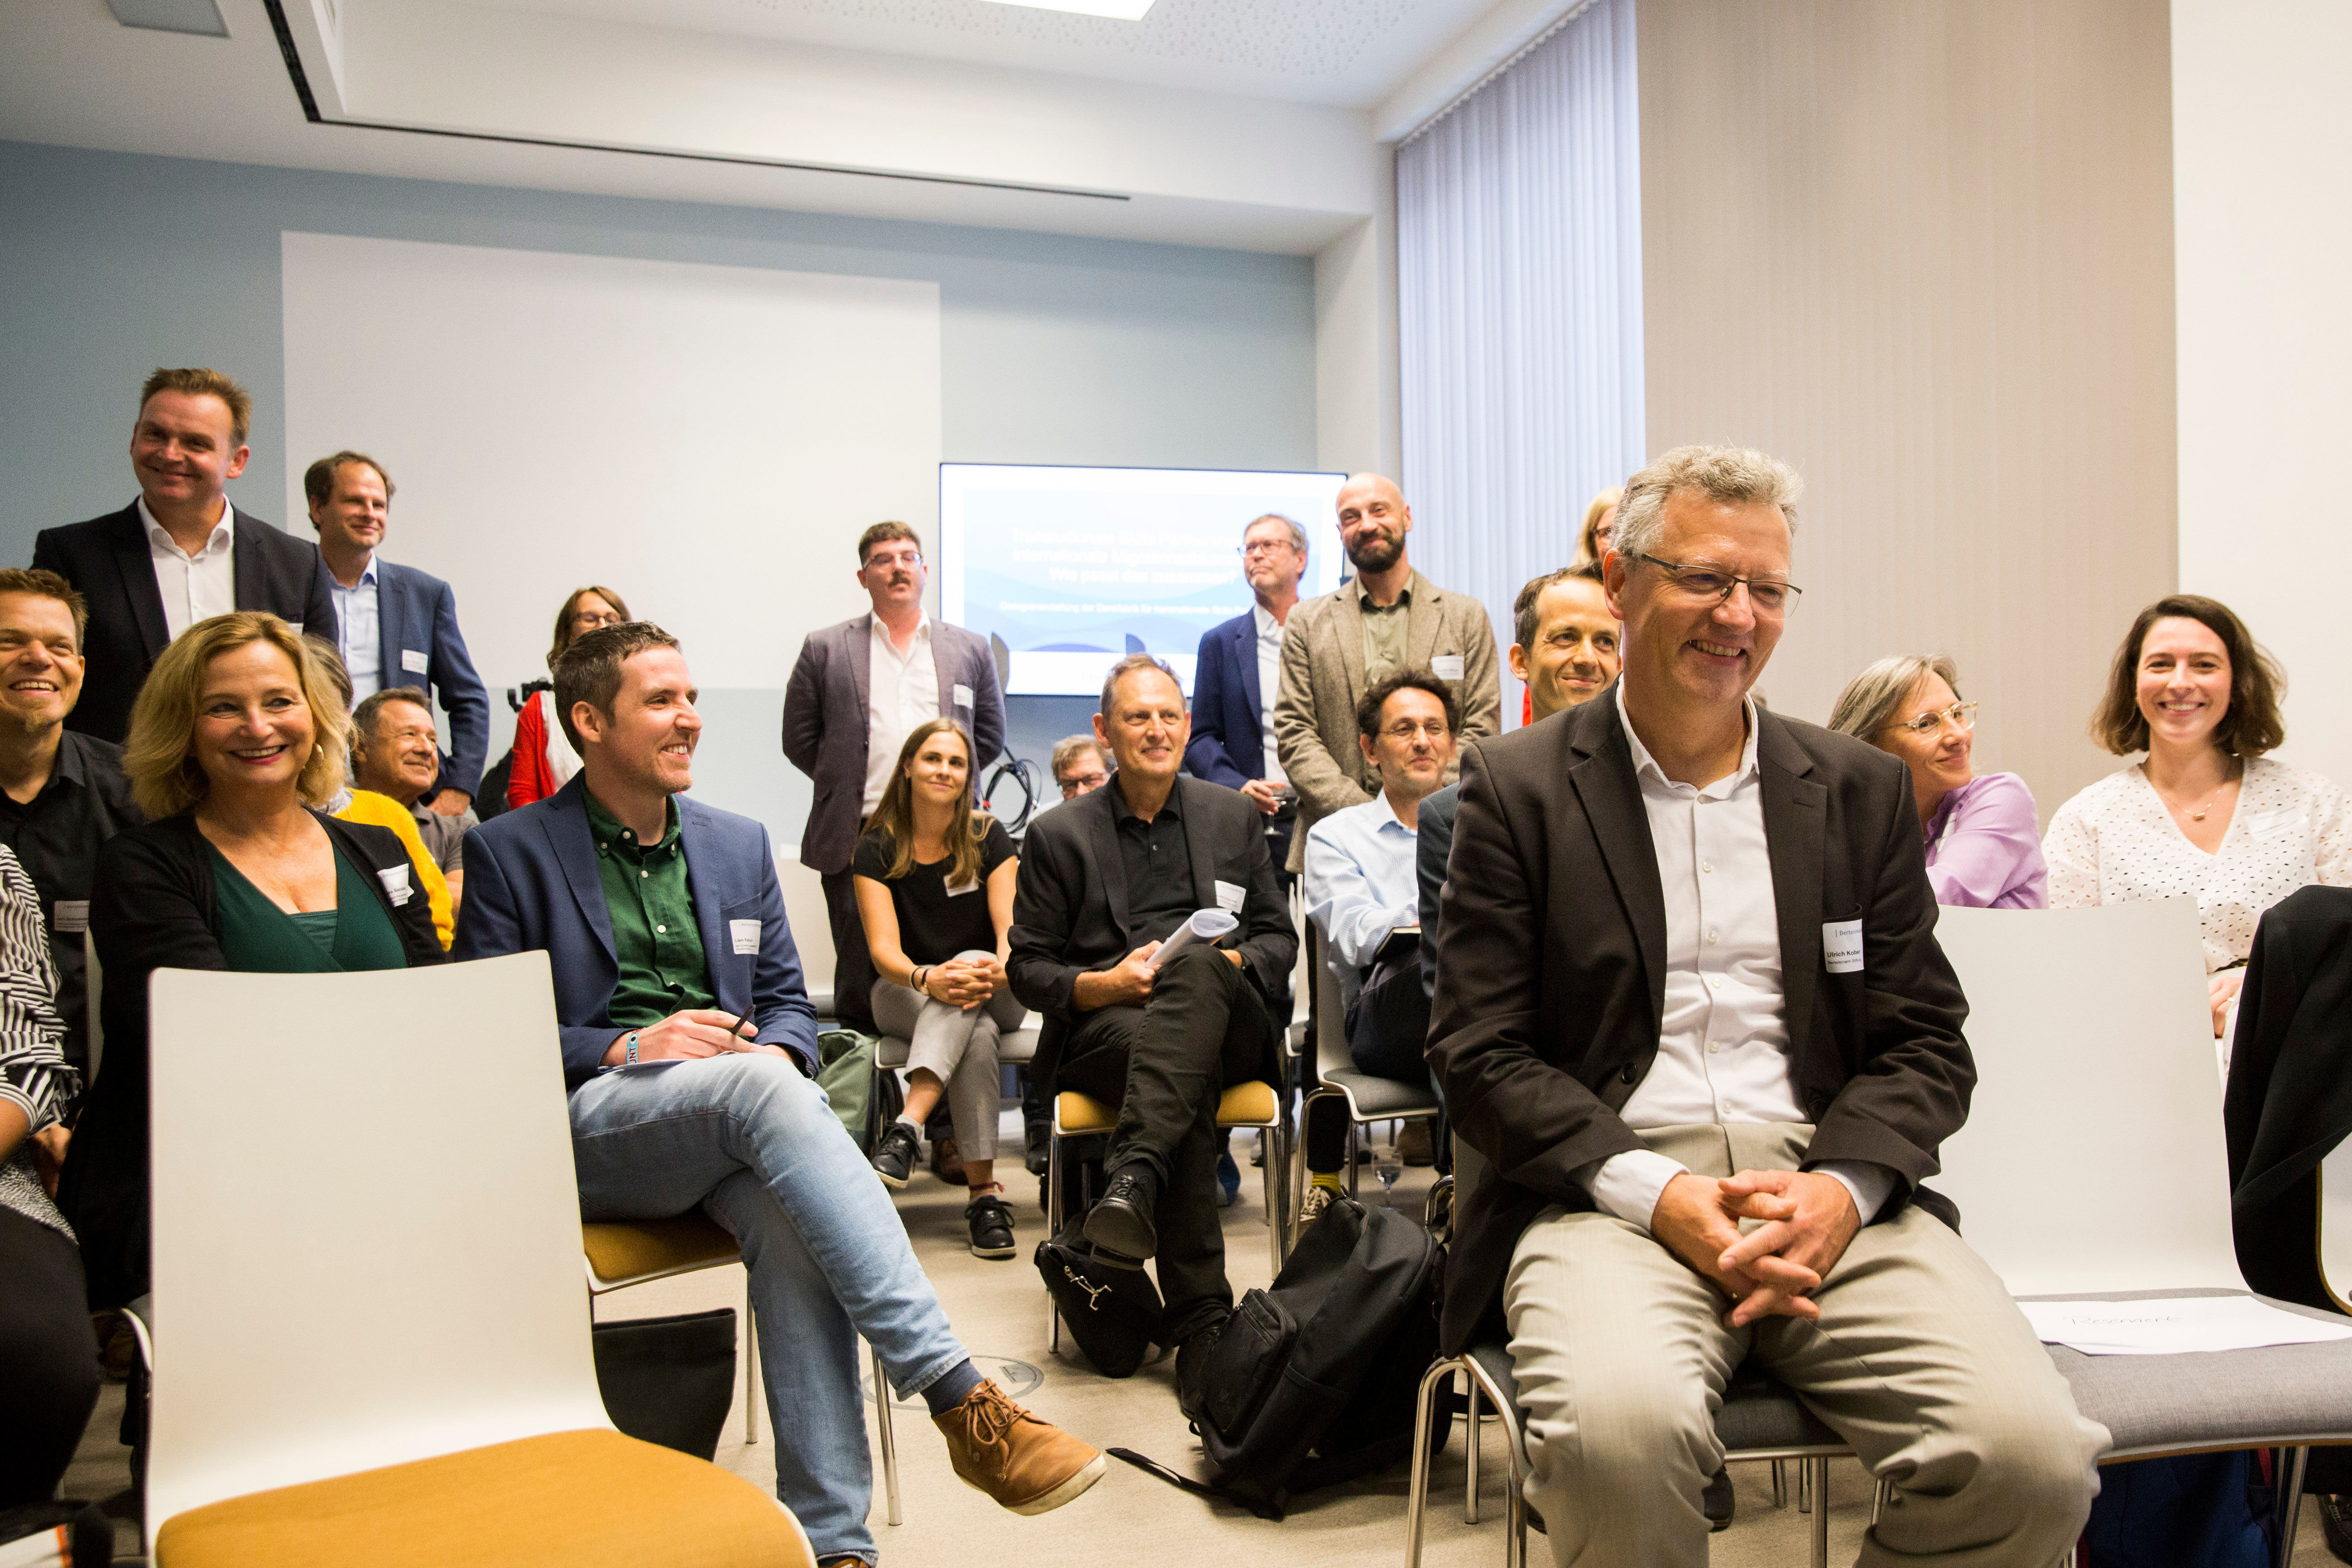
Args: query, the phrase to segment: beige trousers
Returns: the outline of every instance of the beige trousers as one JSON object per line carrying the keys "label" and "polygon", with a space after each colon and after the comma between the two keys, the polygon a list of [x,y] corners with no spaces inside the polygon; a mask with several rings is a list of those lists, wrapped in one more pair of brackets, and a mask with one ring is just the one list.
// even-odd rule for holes
{"label": "beige trousers", "polygon": [[[1854,1447],[1866,1468],[1896,1489],[1857,1560],[1867,1567],[1928,1562],[1954,1568],[2044,1568],[2058,1562],[2082,1529],[2097,1486],[2095,1466],[2109,1434],[2076,1413],[2069,1390],[1997,1277],[1943,1223],[1915,1208],[1862,1230],[1817,1293],[1818,1322],[1776,1316],[1740,1331],[1725,1326],[1726,1297],[1642,1229],[1605,1215],[1548,1210],[1522,1235],[1507,1283],[1506,1302],[1529,1458],[1528,1500],[1545,1521],[1556,1563],[1600,1568],[1704,1568],[1708,1545],[1700,1490],[1723,1460],[1712,1422],[1730,1374],[1748,1359],[1769,1370]],[[1703,1175],[1799,1167],[1811,1127],[1751,1124],[1657,1129],[1643,1140]]]}

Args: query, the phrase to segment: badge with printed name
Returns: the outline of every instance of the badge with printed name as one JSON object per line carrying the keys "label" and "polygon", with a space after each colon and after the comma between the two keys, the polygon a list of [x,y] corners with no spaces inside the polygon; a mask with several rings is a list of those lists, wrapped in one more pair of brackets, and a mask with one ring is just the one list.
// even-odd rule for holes
{"label": "badge with printed name", "polygon": [[761,921],[756,919],[737,919],[729,921],[733,953],[740,955],[755,955],[759,950],[761,935]]}
{"label": "badge with printed name", "polygon": [[88,931],[89,900],[56,900],[53,904],[53,926],[56,932],[63,934],[78,934]]}
{"label": "badge with printed name", "polygon": [[429,668],[429,660],[425,652],[413,649],[402,649],[401,661],[403,670],[416,673],[426,673]]}
{"label": "badge with printed name", "polygon": [[975,706],[973,690],[969,685],[958,683],[951,686],[951,697],[953,705],[968,709]]}
{"label": "badge with printed name", "polygon": [[1465,679],[1465,658],[1461,655],[1435,655],[1431,661],[1431,672],[1443,680],[1456,681]]}
{"label": "badge with printed name", "polygon": [[1825,922],[1822,927],[1823,953],[1826,968],[1832,973],[1860,973],[1864,967],[1863,923],[1860,920],[1848,921]]}
{"label": "badge with printed name", "polygon": [[1241,886],[1217,879],[1213,884],[1213,895],[1217,907],[1228,912],[1237,913],[1243,909],[1247,890]]}
{"label": "badge with printed name", "polygon": [[376,872],[394,909],[404,907],[413,895],[411,881],[411,865],[404,864],[381,868]]}

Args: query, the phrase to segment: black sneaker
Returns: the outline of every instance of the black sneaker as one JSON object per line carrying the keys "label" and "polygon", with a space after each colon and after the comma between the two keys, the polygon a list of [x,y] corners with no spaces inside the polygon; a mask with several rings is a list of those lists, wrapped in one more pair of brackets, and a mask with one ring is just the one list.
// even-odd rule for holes
{"label": "black sneaker", "polygon": [[904,1189],[919,1160],[919,1146],[915,1132],[904,1123],[894,1121],[882,1134],[870,1163],[883,1183],[895,1189]]}
{"label": "black sneaker", "polygon": [[2352,1494],[2315,1494],[2326,1542],[2332,1555],[2341,1562],[2352,1564]]}
{"label": "black sneaker", "polygon": [[973,1196],[963,1214],[968,1226],[970,1251],[978,1258],[1005,1259],[1014,1255],[1013,1216],[994,1190]]}
{"label": "black sneaker", "polygon": [[1110,1179],[1104,1195],[1087,1215],[1083,1230],[1097,1261],[1109,1268],[1137,1269],[1156,1253],[1155,1215],[1160,1191],[1160,1179],[1148,1164],[1133,1160],[1118,1169]]}
{"label": "black sneaker", "polygon": [[1718,1470],[1702,1490],[1702,1512],[1708,1521],[1710,1532],[1719,1532],[1728,1529],[1734,1520],[1736,1512],[1736,1494],[1731,1479],[1727,1468]]}
{"label": "black sneaker", "polygon": [[1042,1178],[1048,1174],[1050,1123],[1036,1122],[1027,1124],[1025,1131],[1024,1167],[1031,1175]]}

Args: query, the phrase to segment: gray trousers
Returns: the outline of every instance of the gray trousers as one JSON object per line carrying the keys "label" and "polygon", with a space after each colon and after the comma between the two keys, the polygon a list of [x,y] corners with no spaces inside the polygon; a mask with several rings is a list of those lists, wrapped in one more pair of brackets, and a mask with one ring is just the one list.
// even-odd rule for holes
{"label": "gray trousers", "polygon": [[[1547,1210],[1521,1237],[1506,1285],[1506,1304],[1531,1468],[1527,1498],[1545,1521],[1556,1563],[1604,1568],[1704,1568],[1709,1552],[1700,1489],[1723,1463],[1712,1420],[1732,1372],[1749,1358],[1770,1371],[1854,1447],[1867,1469],[1896,1489],[1857,1559],[1864,1568],[1927,1562],[1953,1568],[2041,1568],[2059,1562],[2085,1522],[2108,1433],[2077,1414],[2067,1387],[1996,1275],[1944,1224],[1915,1206],[1860,1232],[1817,1293],[1818,1322],[1774,1315],[1742,1331],[1725,1326],[1726,1298],[1643,1229],[1602,1214]],[[1811,1127],[1744,1123],[1645,1131],[1643,1141],[1704,1176],[1800,1166]]]}
{"label": "gray trousers", "polygon": [[[942,1081],[960,1156],[966,1160],[992,1160],[996,1153],[998,1123],[1002,1106],[1002,1079],[997,1048],[1003,1033],[1018,1027],[1027,1011],[1008,988],[970,1011],[954,1006],[884,978],[877,978],[870,994],[875,1019],[880,1033],[909,1041],[907,1069],[927,1068]],[[960,959],[976,961],[994,956],[974,950],[954,955]]]}

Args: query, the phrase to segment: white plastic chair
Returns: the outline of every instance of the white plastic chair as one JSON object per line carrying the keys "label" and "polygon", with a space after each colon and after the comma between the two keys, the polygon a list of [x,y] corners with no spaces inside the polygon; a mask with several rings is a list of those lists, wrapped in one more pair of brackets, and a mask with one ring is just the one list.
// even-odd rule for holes
{"label": "white plastic chair", "polygon": [[[154,1355],[146,1512],[165,1563],[174,1560],[173,1523],[183,1524],[179,1561],[223,1561],[195,1544],[220,1517],[191,1514],[228,1500],[555,1435],[633,1446],[629,1464],[656,1478],[637,1498],[626,1485],[582,1487],[583,1510],[600,1497],[677,1530],[692,1510],[723,1509],[741,1521],[748,1494],[773,1511],[773,1543],[762,1561],[810,1563],[807,1540],[779,1504],[716,1467],[617,1435],[604,1410],[593,1363],[577,1197],[547,957],[532,952],[428,969],[314,975],[157,971],[152,984]],[[563,1552],[561,1524],[536,1518],[494,1544],[494,1553]],[[299,1517],[304,1492],[274,1505]]]}

